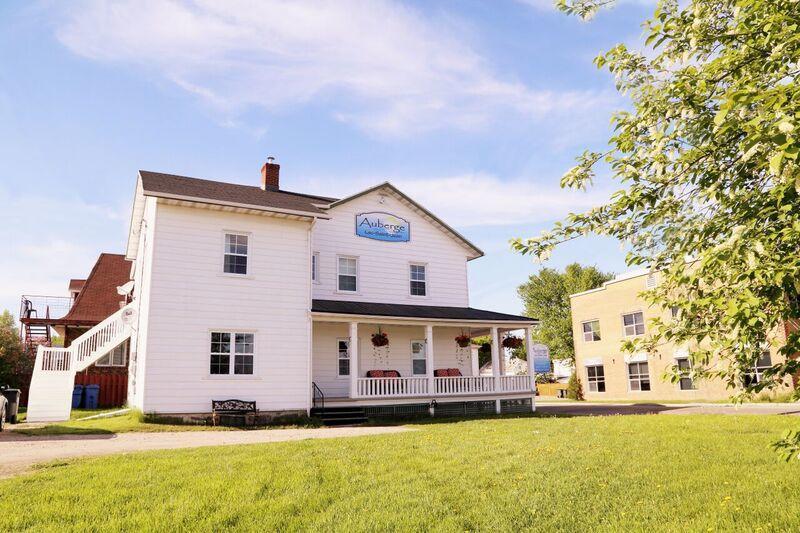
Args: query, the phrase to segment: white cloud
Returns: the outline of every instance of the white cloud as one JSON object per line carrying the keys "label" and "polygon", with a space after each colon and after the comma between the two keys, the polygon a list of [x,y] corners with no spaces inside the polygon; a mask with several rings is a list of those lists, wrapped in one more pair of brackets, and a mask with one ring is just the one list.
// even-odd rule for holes
{"label": "white cloud", "polygon": [[463,29],[451,19],[437,18],[389,0],[321,2],[273,0],[182,1],[176,0],[87,0],[63,5],[56,21],[58,39],[75,53],[97,61],[130,64],[151,70],[225,113],[234,116],[252,105],[274,112],[313,101],[329,108],[332,116],[373,133],[400,137],[438,128],[474,129],[514,115],[537,119],[552,113],[587,111],[609,101],[608,94],[589,91],[559,92],[535,90],[515,80],[497,75],[482,55],[471,47]]}
{"label": "white cloud", "polygon": [[[398,188],[452,226],[462,228],[481,226],[498,226],[534,224],[557,220],[572,212],[581,212],[606,201],[612,191],[606,187],[594,187],[585,192],[560,189],[557,179],[520,178],[504,181],[493,175],[476,173],[442,177],[401,177],[388,179]],[[343,190],[341,179],[313,179],[297,182],[297,190],[312,191],[316,194],[340,197],[358,192],[386,180],[385,178],[364,177],[346,181],[347,190]],[[543,185],[538,182],[546,182],[552,185]]]}

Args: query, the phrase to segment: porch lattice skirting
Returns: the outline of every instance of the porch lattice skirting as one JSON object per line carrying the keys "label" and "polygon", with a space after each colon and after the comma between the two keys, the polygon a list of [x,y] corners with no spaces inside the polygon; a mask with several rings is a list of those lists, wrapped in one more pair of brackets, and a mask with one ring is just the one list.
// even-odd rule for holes
{"label": "porch lattice skirting", "polygon": [[[437,402],[432,409],[434,417],[452,417],[490,415],[496,413],[496,405],[494,400],[486,400],[484,401],[450,402]],[[365,406],[366,417],[374,419],[387,418],[406,418],[427,417],[431,416],[431,406],[426,403],[415,403],[413,404],[401,404],[378,406]],[[513,399],[501,400],[501,413],[505,414],[520,413],[530,413],[532,409],[532,401],[529,397],[520,399]]]}

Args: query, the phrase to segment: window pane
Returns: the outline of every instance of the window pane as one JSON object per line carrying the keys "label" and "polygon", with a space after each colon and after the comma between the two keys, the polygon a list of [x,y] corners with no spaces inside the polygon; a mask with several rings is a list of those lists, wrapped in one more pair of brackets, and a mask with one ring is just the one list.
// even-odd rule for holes
{"label": "window pane", "polygon": [[346,376],[350,375],[350,363],[349,359],[339,359],[338,364],[338,368],[339,376]]}
{"label": "window pane", "polygon": [[415,359],[412,361],[413,369],[413,375],[423,375],[427,373],[426,366],[426,359]]}
{"label": "window pane", "polygon": [[425,281],[426,277],[425,276],[425,265],[410,265],[410,276],[411,280],[420,281]]}
{"label": "window pane", "polygon": [[639,391],[640,390],[639,381],[637,380],[631,380],[630,385],[631,390],[635,391]]}
{"label": "window pane", "polygon": [[587,367],[587,374],[588,378],[594,378],[596,375],[596,367]]}
{"label": "window pane", "polygon": [[623,315],[623,319],[624,325],[632,325],[633,323],[633,315],[629,314],[625,315]]}
{"label": "window pane", "polygon": [[211,353],[230,353],[230,333],[212,333],[211,338]]}
{"label": "window pane", "polygon": [[680,381],[680,389],[683,390],[691,390],[694,388],[692,379],[688,378],[681,378]]}
{"label": "window pane", "polygon": [[346,275],[355,276],[357,273],[357,266],[356,259],[352,258],[339,258],[339,274]]}
{"label": "window pane", "polygon": [[339,275],[339,280],[338,289],[344,291],[348,291],[355,292],[357,289],[356,277],[348,275]]}
{"label": "window pane", "polygon": [[235,353],[243,353],[252,354],[254,345],[254,334],[247,334],[237,333],[235,336]]}
{"label": "window pane", "polygon": [[211,354],[211,358],[210,371],[211,374],[229,374],[229,354]]}
{"label": "window pane", "polygon": [[604,367],[602,366],[598,366],[594,368],[596,368],[597,376],[601,378],[604,377]]}
{"label": "window pane", "polygon": [[597,386],[597,392],[605,392],[605,383],[603,379],[602,381],[598,381]]}
{"label": "window pane", "polygon": [[759,358],[757,361],[756,366],[760,368],[766,368],[772,366],[770,352],[766,350]]}
{"label": "window pane", "polygon": [[410,291],[411,295],[422,296],[426,296],[426,283],[418,281],[410,281]]}
{"label": "window pane", "polygon": [[230,255],[226,254],[224,260],[224,273],[247,274],[247,257],[240,255]]}
{"label": "window pane", "polygon": [[234,374],[253,374],[253,355],[240,354],[236,354],[234,361]]}
{"label": "window pane", "polygon": [[645,379],[641,380],[641,390],[644,391],[649,391],[650,389],[650,383],[649,379]]}

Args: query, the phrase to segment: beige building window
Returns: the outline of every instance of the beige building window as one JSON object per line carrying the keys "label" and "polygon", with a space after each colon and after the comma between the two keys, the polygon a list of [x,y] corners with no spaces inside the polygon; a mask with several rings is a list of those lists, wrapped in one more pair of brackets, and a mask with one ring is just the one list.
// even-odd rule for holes
{"label": "beige building window", "polygon": [[624,314],[622,318],[623,320],[624,337],[643,335],[645,331],[644,326],[643,312],[634,312],[632,313]]}
{"label": "beige building window", "polygon": [[631,391],[651,391],[648,366],[648,362],[639,362],[637,363],[629,363],[628,365],[629,387]]}
{"label": "beige building window", "polygon": [[595,366],[586,366],[587,378],[587,383],[589,392],[605,392],[606,390],[605,386],[604,367],[600,364]]}
{"label": "beige building window", "polygon": [[583,338],[585,342],[592,342],[601,340],[600,331],[599,320],[591,320],[591,321],[582,322]]}
{"label": "beige building window", "polygon": [[753,369],[753,372],[744,376],[744,385],[748,386],[759,383],[763,380],[763,375],[764,371],[772,366],[770,351],[764,351],[757,361]]}
{"label": "beige building window", "polygon": [[691,365],[688,358],[680,358],[676,360],[677,364],[681,377],[679,381],[679,386],[680,390],[696,390],[696,387],[691,377],[688,376],[691,370]]}

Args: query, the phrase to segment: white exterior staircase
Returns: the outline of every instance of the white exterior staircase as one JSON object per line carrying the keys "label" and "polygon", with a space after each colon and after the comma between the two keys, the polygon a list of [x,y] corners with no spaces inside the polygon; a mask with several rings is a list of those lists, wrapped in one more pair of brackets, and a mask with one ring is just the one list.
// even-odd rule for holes
{"label": "white exterior staircase", "polygon": [[73,386],[76,373],[87,368],[130,337],[132,329],[125,317],[129,317],[135,305],[131,303],[117,311],[73,341],[68,348],[45,347],[40,345],[37,350],[36,359],[30,386],[27,413],[27,422],[43,422],[68,420],[70,416]]}

